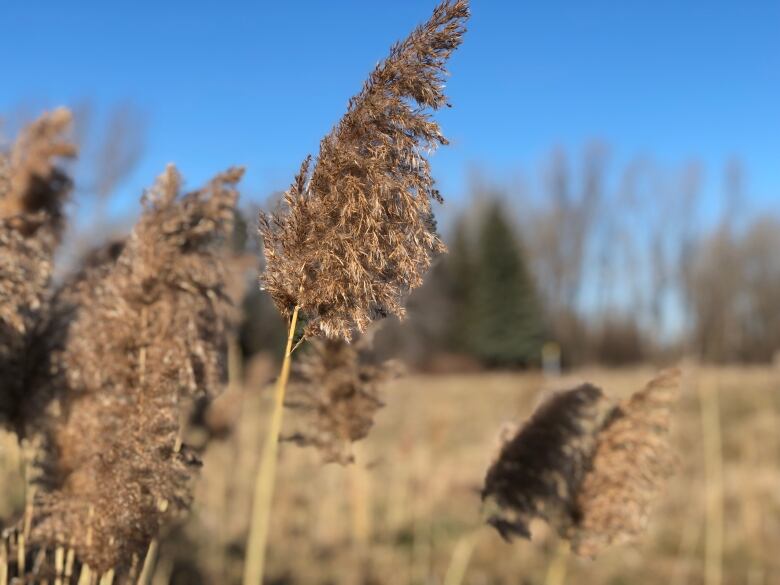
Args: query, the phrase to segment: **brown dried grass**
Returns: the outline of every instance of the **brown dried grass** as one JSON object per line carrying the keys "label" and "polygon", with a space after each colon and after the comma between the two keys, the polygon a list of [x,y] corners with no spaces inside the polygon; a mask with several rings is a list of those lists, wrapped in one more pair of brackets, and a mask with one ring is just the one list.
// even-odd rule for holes
{"label": "brown dried grass", "polygon": [[325,462],[335,462],[345,464],[354,462],[352,444],[367,437],[373,424],[376,412],[384,406],[380,394],[380,385],[400,371],[396,363],[377,361],[372,352],[370,336],[362,336],[356,342],[348,343],[341,339],[317,339],[312,341],[306,352],[296,363],[286,406],[299,411],[297,430],[284,439],[302,446],[313,446],[319,450]]}
{"label": "brown dried grass", "polygon": [[260,213],[260,227],[267,264],[261,283],[287,318],[298,305],[309,334],[349,339],[354,330],[363,331],[369,322],[390,314],[403,315],[402,298],[420,284],[434,254],[445,250],[436,230],[430,200],[440,201],[425,153],[447,142],[426,110],[436,110],[446,104],[443,81],[447,59],[460,44],[469,12],[466,0],[445,0],[436,8],[431,18],[390,50],[390,55],[370,74],[361,92],[350,100],[346,115],[322,141],[313,170],[310,158],[306,160],[284,199],[285,208],[277,213]]}
{"label": "brown dried grass", "polygon": [[618,404],[604,428],[598,433],[598,446],[577,495],[577,505],[580,515],[576,532],[572,535],[574,551],[579,555],[593,557],[609,545],[630,541],[642,533],[646,528],[651,510],[674,466],[675,459],[669,443],[669,435],[672,409],[679,399],[680,373],[676,370],[669,370],[652,379],[644,388]]}
{"label": "brown dried grass", "polygon": [[213,179],[204,189],[179,197],[180,177],[170,166],[144,198],[144,212],[127,241],[93,256],[87,266],[58,292],[45,337],[46,369],[34,382],[35,400],[26,402],[25,431],[38,445],[36,465],[40,473],[31,538],[39,547],[70,546],[81,561],[102,572],[112,568],[127,569],[134,554],[140,557],[163,526],[189,505],[191,480],[199,464],[198,456],[181,443],[183,421],[192,401],[218,394],[225,378],[226,328],[231,309],[225,295],[220,243],[230,232],[241,169],[231,169]]}
{"label": "brown dried grass", "polygon": [[71,182],[60,165],[61,159],[75,156],[75,146],[65,137],[72,119],[68,110],[60,109],[44,115],[23,130],[9,152],[0,152],[0,418],[18,424],[18,407],[27,390],[23,382],[28,374],[25,357],[29,351],[33,335],[48,307],[51,295],[50,284],[53,268],[53,258],[64,224],[63,205],[71,189]]}
{"label": "brown dried grass", "polygon": [[189,505],[191,480],[199,464],[198,455],[180,441],[190,403],[209,399],[219,393],[225,377],[226,330],[233,313],[226,293],[222,242],[231,232],[241,169],[230,169],[199,190],[180,197],[180,176],[171,165],[143,198],[144,212],[127,241],[112,242],[87,256],[80,270],[55,291],[52,286],[53,257],[65,224],[63,205],[72,185],[59,160],[75,155],[75,149],[65,136],[72,116],[63,109],[45,115],[24,129],[8,153],[0,153],[0,415],[27,443],[35,495],[11,554],[20,556],[14,571],[23,572],[27,555],[47,561],[47,553],[67,547],[78,563],[102,571],[127,571],[165,524]]}
{"label": "brown dried grass", "polygon": [[504,445],[499,456],[489,469],[482,495],[488,520],[507,540],[516,535],[531,538],[529,523],[536,518],[544,519],[560,536],[572,541],[574,552],[583,556],[594,556],[611,544],[632,540],[644,530],[652,506],[671,471],[674,460],[668,439],[672,407],[679,397],[679,371],[671,370],[657,375],[645,388],[618,404],[611,401],[596,386],[586,385],[555,395],[540,406],[528,422]]}

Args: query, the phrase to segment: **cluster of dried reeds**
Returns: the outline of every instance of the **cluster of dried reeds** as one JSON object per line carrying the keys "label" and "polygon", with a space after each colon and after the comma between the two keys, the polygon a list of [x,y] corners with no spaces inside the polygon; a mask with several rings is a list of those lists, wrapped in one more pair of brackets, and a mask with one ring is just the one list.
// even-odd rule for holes
{"label": "cluster of dried reeds", "polygon": [[617,404],[607,398],[599,388],[588,384],[557,394],[541,405],[530,419],[504,446],[487,474],[482,495],[488,520],[507,540],[514,536],[531,537],[529,525],[534,518],[544,519],[562,537],[571,541],[573,550],[580,555],[592,557],[609,545],[626,541],[640,534],[646,525],[651,508],[673,466],[674,460],[668,440],[671,410],[679,395],[679,370],[669,370],[658,375],[645,388]]}
{"label": "cluster of dried reeds", "polygon": [[32,551],[69,550],[80,563],[102,573],[110,570],[128,573],[166,522],[189,505],[190,481],[200,461],[181,441],[183,426],[191,402],[213,396],[222,388],[225,367],[226,329],[231,313],[225,290],[221,243],[231,230],[242,169],[231,169],[213,179],[205,188],[180,197],[180,176],[171,165],[143,198],[144,212],[127,240],[112,243],[89,255],[78,272],[53,291],[51,284],[52,258],[64,221],[62,203],[70,182],[56,163],[58,157],[73,154],[73,148],[61,137],[69,119],[68,113],[59,110],[28,127],[3,163],[0,187],[0,293],[2,300],[0,351],[0,411],[30,446],[36,495],[22,533]]}
{"label": "cluster of dried reeds", "polygon": [[[168,518],[189,505],[189,480],[199,459],[181,443],[182,423],[191,401],[218,393],[224,380],[225,330],[228,314],[217,242],[229,232],[237,195],[234,187],[242,172],[234,168],[216,177],[207,187],[178,199],[181,178],[170,166],[144,198],[145,212],[116,258],[106,253],[101,262],[87,268],[58,294],[47,338],[48,372],[41,384],[43,396],[49,403],[45,421],[35,427],[42,430],[42,482],[46,489],[39,495],[32,539],[72,546],[83,561],[101,570],[117,566],[143,551]],[[67,533],[69,542],[59,542]]]}

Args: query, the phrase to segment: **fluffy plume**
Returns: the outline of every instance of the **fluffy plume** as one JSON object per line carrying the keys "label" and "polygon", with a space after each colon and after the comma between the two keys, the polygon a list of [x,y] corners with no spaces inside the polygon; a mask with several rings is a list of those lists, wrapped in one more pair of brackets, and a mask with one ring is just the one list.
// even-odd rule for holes
{"label": "fluffy plume", "polygon": [[557,394],[541,405],[531,418],[503,447],[499,456],[488,471],[482,495],[489,521],[506,540],[516,535],[530,539],[529,523],[534,518],[544,519],[564,533],[578,521],[576,497],[597,445],[597,436],[613,406],[601,390],[591,385],[584,385],[575,389]]}
{"label": "fluffy plume", "polygon": [[281,312],[288,316],[297,304],[308,323],[307,333],[349,339],[353,330],[363,331],[370,321],[391,314],[403,315],[402,299],[409,290],[419,287],[433,255],[445,249],[436,231],[430,200],[442,201],[431,176],[426,153],[447,142],[428,112],[446,105],[443,80],[446,60],[460,44],[469,10],[466,0],[447,0],[437,7],[429,21],[414,30],[406,40],[395,45],[387,58],[370,75],[361,92],[350,100],[347,113],[322,143],[313,170],[308,158],[284,198],[286,209],[276,214],[260,214],[260,230],[264,241],[267,266],[261,281]]}
{"label": "fluffy plume", "polygon": [[15,420],[24,389],[23,384],[26,374],[23,365],[30,346],[32,333],[45,313],[50,299],[49,288],[52,272],[52,261],[64,224],[63,205],[70,191],[71,181],[58,163],[62,158],[75,156],[75,146],[64,137],[72,119],[68,110],[60,109],[43,116],[24,129],[8,153],[0,152],[0,418]]}
{"label": "fluffy plume", "polygon": [[645,388],[617,406],[613,412],[606,427],[600,432],[598,445],[589,472],[585,477],[577,497],[577,504],[581,517],[572,538],[573,548],[580,555],[593,557],[609,544],[625,542],[640,534],[645,528],[653,504],[674,466],[674,459],[668,439],[672,407],[677,402],[679,386],[679,371],[670,370],[654,378]]}
{"label": "fluffy plume", "polygon": [[351,449],[352,443],[365,438],[373,425],[376,412],[383,406],[378,389],[381,383],[397,374],[398,368],[394,362],[377,363],[371,350],[371,335],[360,337],[356,343],[349,344],[343,340],[314,339],[304,356],[297,362],[294,371],[295,379],[290,389],[290,398],[285,405],[301,411],[301,429],[286,439],[304,446],[313,446],[320,450],[326,462],[350,463],[354,460]]}
{"label": "fluffy plume", "polygon": [[82,271],[57,294],[44,350],[48,363],[25,413],[26,432],[38,445],[39,488],[34,509],[31,541],[40,546],[66,545],[75,549],[78,559],[101,571],[127,566],[133,554],[141,555],[164,523],[187,506],[190,499],[189,481],[200,461],[181,441],[181,427],[190,401],[218,393],[224,380],[225,329],[230,309],[224,291],[220,243],[230,231],[237,195],[235,186],[243,171],[235,168],[217,176],[207,187],[179,198],[180,176],[170,166],[144,198],[144,212],[126,243],[115,243],[91,257]]}
{"label": "fluffy plume", "polygon": [[638,535],[644,529],[650,509],[671,470],[672,455],[668,440],[671,407],[677,399],[680,373],[674,370],[661,374],[628,400],[615,404],[594,386],[586,385],[556,395],[540,406],[531,418],[503,447],[499,456],[488,471],[482,495],[488,521],[507,539],[517,536],[530,538],[529,523],[534,518],[544,519],[562,537],[571,540],[574,551],[583,556],[593,556],[613,542],[622,542]]}

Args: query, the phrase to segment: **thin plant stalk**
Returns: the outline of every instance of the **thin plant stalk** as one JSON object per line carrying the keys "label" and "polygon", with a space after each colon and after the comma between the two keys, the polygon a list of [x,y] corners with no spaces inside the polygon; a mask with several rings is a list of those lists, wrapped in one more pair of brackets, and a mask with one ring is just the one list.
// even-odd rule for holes
{"label": "thin plant stalk", "polygon": [[150,543],[148,549],[143,565],[142,571],[137,583],[140,585],[150,585],[157,562],[159,543],[157,539],[153,539]]}
{"label": "thin plant stalk", "polygon": [[704,457],[707,491],[705,545],[705,585],[722,585],[722,563],[724,516],[723,504],[722,451],[719,397],[719,388],[716,383],[709,387],[700,383],[699,392],[704,450]]}
{"label": "thin plant stalk", "polygon": [[564,585],[566,581],[567,567],[570,554],[570,545],[568,541],[564,540],[560,540],[554,556],[549,566],[545,580],[545,585]]}
{"label": "thin plant stalk", "polygon": [[692,510],[691,517],[682,523],[682,527],[678,551],[674,569],[670,581],[670,585],[684,585],[689,582],[690,570],[689,559],[695,556],[695,552],[700,540],[702,524],[700,516],[701,512],[697,507]]}
{"label": "thin plant stalk", "polygon": [[55,585],[62,585],[63,583],[64,564],[65,558],[65,552],[64,547],[58,546],[55,550]]}
{"label": "thin plant stalk", "polygon": [[99,585],[113,585],[114,578],[115,574],[113,569],[110,569],[100,577]]}
{"label": "thin plant stalk", "polygon": [[77,585],[90,585],[92,582],[92,574],[89,565],[86,564],[82,565],[80,575],[78,580]]}
{"label": "thin plant stalk", "polygon": [[371,504],[371,493],[370,478],[364,466],[365,457],[363,456],[363,451],[359,446],[355,446],[355,450],[359,455],[351,466],[349,476],[351,519],[352,542],[356,550],[363,554],[370,543],[372,531]]}
{"label": "thin plant stalk", "polygon": [[461,537],[457,542],[453,551],[447,571],[444,580],[444,585],[461,585],[464,581],[473,552],[477,544],[479,533],[475,531]]}
{"label": "thin plant stalk", "polygon": [[17,541],[17,559],[18,571],[20,575],[24,575],[26,571],[25,560],[26,562],[26,556],[25,537],[23,532],[19,534]]}
{"label": "thin plant stalk", "polygon": [[174,567],[172,558],[167,557],[163,557],[155,568],[154,575],[153,574],[151,585],[170,585]]}
{"label": "thin plant stalk", "polygon": [[7,585],[8,581],[8,567],[9,563],[8,554],[8,550],[6,541],[4,538],[0,540],[0,585]]}
{"label": "thin plant stalk", "polygon": [[292,313],[282,368],[276,385],[274,407],[255,482],[252,510],[243,581],[244,585],[261,585],[264,572],[265,558],[270,521],[270,513],[274,490],[279,439],[282,425],[285,395],[290,372],[293,343],[300,307],[296,305]]}

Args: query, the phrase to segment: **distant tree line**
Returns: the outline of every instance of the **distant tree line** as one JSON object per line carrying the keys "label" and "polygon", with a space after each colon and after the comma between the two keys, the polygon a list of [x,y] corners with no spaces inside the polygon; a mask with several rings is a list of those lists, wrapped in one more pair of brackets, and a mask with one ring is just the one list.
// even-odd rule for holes
{"label": "distant tree line", "polygon": [[[593,362],[621,365],[688,354],[712,362],[768,362],[780,351],[780,215],[751,216],[744,210],[744,180],[740,164],[733,160],[726,169],[719,218],[702,204],[702,170],[695,161],[675,169],[662,168],[650,159],[633,160],[621,173],[607,173],[608,149],[599,144],[588,146],[576,170],[561,150],[551,155],[538,190],[491,185],[483,179],[474,181],[466,210],[444,230],[449,249],[428,275],[425,286],[408,299],[408,318],[402,323],[390,321],[377,336],[377,347],[420,368],[494,367],[505,368],[539,367],[545,343],[559,347],[564,367]],[[245,353],[276,349],[282,334],[280,324],[263,293],[251,287],[243,305],[247,315],[240,335]]]}

